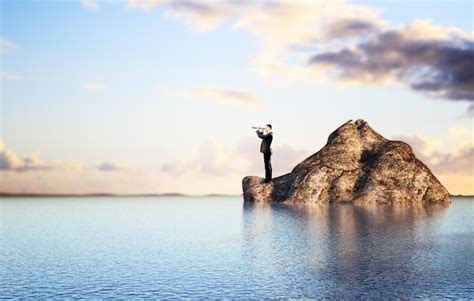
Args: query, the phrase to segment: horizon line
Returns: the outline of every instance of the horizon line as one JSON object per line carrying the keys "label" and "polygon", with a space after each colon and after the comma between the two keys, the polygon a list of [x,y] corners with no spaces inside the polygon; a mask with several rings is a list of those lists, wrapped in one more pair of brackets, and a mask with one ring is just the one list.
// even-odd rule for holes
{"label": "horizon line", "polygon": [[203,197],[226,196],[242,196],[242,194],[221,194],[217,193],[199,194],[188,194],[175,192],[163,193],[143,193],[129,194],[107,193],[103,192],[89,193],[29,193],[7,192],[0,192],[0,197],[95,197],[99,196],[108,197],[150,197],[154,196],[158,197],[169,196],[195,197]]}
{"label": "horizon line", "polygon": [[[243,196],[243,193],[239,194],[222,194],[218,193],[198,194],[188,194],[176,192],[162,193],[143,193],[129,194],[107,193],[103,192],[89,193],[29,193],[7,192],[0,192],[0,198],[7,197],[7,198],[12,197],[12,198],[17,197],[96,197],[100,196],[105,197],[164,197],[169,196],[192,197],[216,197],[223,196],[232,197]],[[464,194],[450,194],[449,197],[474,197],[474,195]]]}

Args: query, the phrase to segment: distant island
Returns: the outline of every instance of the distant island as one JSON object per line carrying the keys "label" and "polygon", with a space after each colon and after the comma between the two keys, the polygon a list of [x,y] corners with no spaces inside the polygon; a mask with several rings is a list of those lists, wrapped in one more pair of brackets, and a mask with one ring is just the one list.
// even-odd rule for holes
{"label": "distant island", "polygon": [[124,194],[102,193],[90,193],[80,194],[58,193],[18,193],[4,192],[0,192],[0,197],[54,197],[170,197],[168,196],[177,197],[225,197],[240,196],[242,195],[220,194],[212,194],[196,195],[177,193],[172,193],[150,194]]}

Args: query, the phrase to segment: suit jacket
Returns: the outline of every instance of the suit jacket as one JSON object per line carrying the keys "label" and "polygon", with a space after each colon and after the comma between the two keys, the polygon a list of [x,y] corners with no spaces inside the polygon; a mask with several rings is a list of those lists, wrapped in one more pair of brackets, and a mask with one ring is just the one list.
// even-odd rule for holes
{"label": "suit jacket", "polygon": [[273,138],[273,133],[271,132],[264,134],[261,132],[257,130],[256,132],[259,138],[263,139],[262,140],[260,148],[260,152],[265,153],[272,153],[271,145]]}

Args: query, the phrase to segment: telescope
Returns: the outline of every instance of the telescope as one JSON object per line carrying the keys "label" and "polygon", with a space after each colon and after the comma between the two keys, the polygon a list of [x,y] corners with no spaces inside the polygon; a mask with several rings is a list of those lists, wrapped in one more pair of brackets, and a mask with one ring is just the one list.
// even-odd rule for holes
{"label": "telescope", "polygon": [[257,126],[252,126],[252,129],[255,129],[263,131],[267,129],[267,127],[265,126],[261,127]]}

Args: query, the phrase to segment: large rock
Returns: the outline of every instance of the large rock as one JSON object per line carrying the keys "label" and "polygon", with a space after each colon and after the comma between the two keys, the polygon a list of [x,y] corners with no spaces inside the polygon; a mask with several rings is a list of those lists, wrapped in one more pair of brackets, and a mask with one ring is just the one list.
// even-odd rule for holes
{"label": "large rock", "polygon": [[363,120],[354,121],[350,120],[330,134],[326,144],[323,148],[300,163],[289,173],[275,178],[269,184],[263,183],[263,178],[252,176],[245,177],[242,181],[244,200],[254,202],[315,203],[339,202],[344,203],[401,203],[424,204],[450,204],[449,193],[431,172],[428,167],[416,158],[410,146],[406,143],[399,141],[388,140],[376,132]]}

